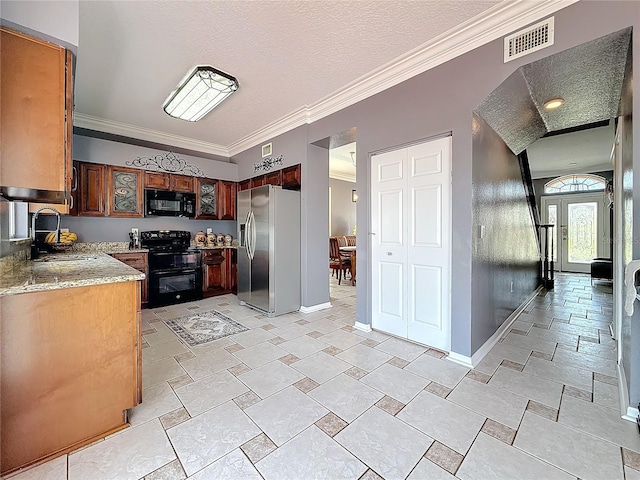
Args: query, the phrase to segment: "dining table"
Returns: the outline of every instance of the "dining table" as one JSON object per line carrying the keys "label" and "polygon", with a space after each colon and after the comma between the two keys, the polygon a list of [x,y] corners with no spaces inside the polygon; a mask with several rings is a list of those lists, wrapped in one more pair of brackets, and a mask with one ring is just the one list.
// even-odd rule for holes
{"label": "dining table", "polygon": [[339,248],[341,253],[350,254],[351,264],[351,284],[355,286],[356,278],[356,246],[343,246]]}

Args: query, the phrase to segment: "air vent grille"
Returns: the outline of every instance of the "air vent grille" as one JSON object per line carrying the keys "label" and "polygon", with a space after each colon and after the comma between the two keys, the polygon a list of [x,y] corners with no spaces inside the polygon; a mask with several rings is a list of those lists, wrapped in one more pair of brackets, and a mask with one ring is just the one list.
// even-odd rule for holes
{"label": "air vent grille", "polygon": [[504,63],[554,44],[554,16],[504,38]]}

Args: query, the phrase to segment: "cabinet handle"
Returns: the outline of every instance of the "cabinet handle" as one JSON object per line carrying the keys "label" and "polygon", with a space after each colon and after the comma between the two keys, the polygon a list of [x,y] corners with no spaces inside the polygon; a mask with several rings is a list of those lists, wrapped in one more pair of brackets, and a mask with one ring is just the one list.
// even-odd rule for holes
{"label": "cabinet handle", "polygon": [[74,207],[74,198],[72,194],[70,197],[70,201],[69,210],[72,210]]}
{"label": "cabinet handle", "polygon": [[72,169],[72,191],[77,191],[78,185],[78,180],[77,167],[73,166]]}

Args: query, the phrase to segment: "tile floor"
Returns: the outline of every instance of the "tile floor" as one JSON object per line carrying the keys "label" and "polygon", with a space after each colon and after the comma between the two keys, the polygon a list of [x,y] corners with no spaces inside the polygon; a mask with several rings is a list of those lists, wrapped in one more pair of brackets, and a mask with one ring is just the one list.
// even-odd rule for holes
{"label": "tile floor", "polygon": [[[348,284],[331,286],[332,309],[308,314],[295,313],[270,319],[239,305],[232,295],[144,312],[144,344],[143,357],[144,403],[130,412],[132,427],[83,449],[13,476],[12,480],[41,479],[99,480],[243,479],[452,479],[640,479],[640,437],[633,423],[620,420],[615,362],[615,344],[609,335],[608,324],[612,311],[611,287],[604,283],[592,287],[587,276],[559,275],[555,289],[535,298],[485,359],[473,371],[447,360],[442,352],[392,338],[380,332],[363,333],[352,328],[355,316],[355,289]],[[251,330],[198,347],[186,347],[161,321],[195,311],[216,309],[248,326]]]}

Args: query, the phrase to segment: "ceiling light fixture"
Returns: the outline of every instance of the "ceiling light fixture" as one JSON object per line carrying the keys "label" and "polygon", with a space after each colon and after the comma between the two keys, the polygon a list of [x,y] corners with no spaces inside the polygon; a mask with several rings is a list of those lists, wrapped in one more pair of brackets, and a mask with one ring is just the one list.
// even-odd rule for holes
{"label": "ceiling light fixture", "polygon": [[356,166],[356,158],[355,160],[354,156],[356,152],[352,151],[350,152],[349,152],[353,166]]}
{"label": "ceiling light fixture", "polygon": [[547,101],[543,105],[546,110],[553,110],[563,105],[565,101],[563,98],[557,97],[559,98],[554,98]]}
{"label": "ceiling light fixture", "polygon": [[200,65],[190,70],[177,87],[164,102],[163,107],[166,113],[173,117],[193,122],[200,120],[208,113],[230,95],[238,89],[238,83],[235,78],[210,66]]}

